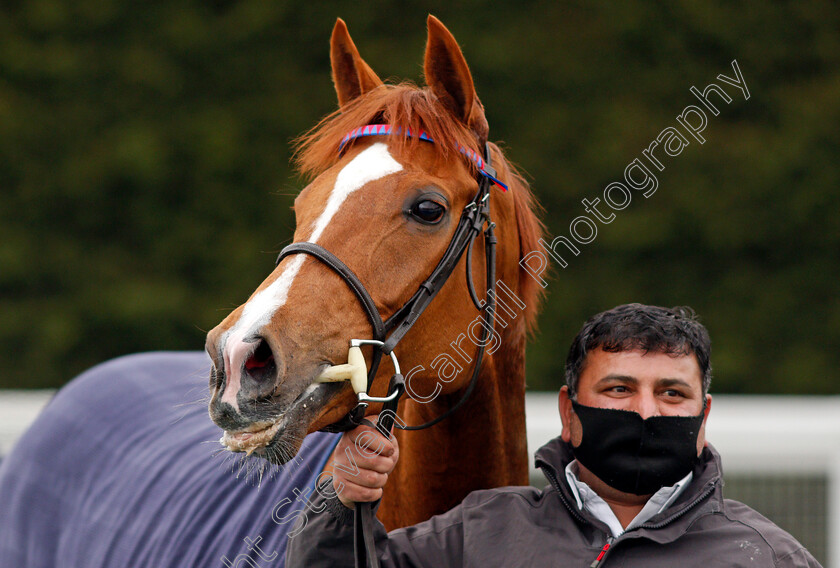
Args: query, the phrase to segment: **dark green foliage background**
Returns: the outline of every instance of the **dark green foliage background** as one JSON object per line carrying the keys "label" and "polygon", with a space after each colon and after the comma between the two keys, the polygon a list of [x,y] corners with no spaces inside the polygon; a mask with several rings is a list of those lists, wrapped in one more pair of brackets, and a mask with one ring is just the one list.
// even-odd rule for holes
{"label": "dark green foliage background", "polygon": [[445,2],[435,3],[341,2],[33,0],[3,3],[0,25],[0,387],[54,387],[105,358],[143,350],[201,349],[205,333],[248,296],[273,267],[273,254],[292,238],[292,198],[302,185],[289,167],[290,141],[335,107],[329,72],[328,37],[336,15],[345,18],[364,57],[384,77],[420,79],[426,13],[436,13],[458,37],[470,64],[495,137],[533,180],[551,235],[568,234],[568,222],[584,212],[580,199],[596,197],[690,103],[689,86],[705,87],[736,58],[752,95],[748,102],[730,86],[734,100],[705,129],[706,145],[692,143],[680,156],[666,160],[658,191],[648,199],[639,196],[551,281],[538,335],[529,347],[529,387],[558,389],[566,347],[586,316],[626,301],[691,305],[701,314],[714,339],[715,392],[760,393],[837,393],[840,362],[840,248],[838,134],[840,123],[840,10],[832,2]]}

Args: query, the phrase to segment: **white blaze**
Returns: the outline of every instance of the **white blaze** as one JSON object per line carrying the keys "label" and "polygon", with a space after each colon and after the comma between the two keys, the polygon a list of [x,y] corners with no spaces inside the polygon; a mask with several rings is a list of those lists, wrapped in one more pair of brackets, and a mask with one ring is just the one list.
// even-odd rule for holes
{"label": "white blaze", "polygon": [[[291,286],[305,259],[305,255],[297,254],[287,264],[280,276],[246,303],[240,318],[236,323],[221,339],[221,347],[225,356],[226,373],[229,381],[222,400],[237,406],[235,398],[239,388],[239,371],[243,363],[242,359],[250,349],[242,349],[241,343],[243,339],[258,332],[262,327],[270,321],[276,311],[286,303]],[[360,153],[338,173],[335,184],[324,209],[314,223],[308,242],[316,243],[348,196],[368,183],[402,170],[403,166],[392,157],[388,151],[386,144],[380,142],[374,144]]]}

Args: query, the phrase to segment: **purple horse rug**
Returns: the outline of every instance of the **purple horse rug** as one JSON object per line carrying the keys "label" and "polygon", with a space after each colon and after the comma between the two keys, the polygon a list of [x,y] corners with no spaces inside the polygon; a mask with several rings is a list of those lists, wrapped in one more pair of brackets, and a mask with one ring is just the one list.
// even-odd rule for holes
{"label": "purple horse rug", "polygon": [[316,433],[306,437],[298,458],[281,467],[271,466],[260,474],[264,461],[218,451],[222,431],[210,421],[206,407],[210,361],[203,352],[139,354],[110,361],[86,372],[59,391],[9,455],[0,462],[0,566],[37,568],[152,567],[205,567],[270,568],[283,566],[288,533],[295,528],[317,477],[338,440],[335,434]]}

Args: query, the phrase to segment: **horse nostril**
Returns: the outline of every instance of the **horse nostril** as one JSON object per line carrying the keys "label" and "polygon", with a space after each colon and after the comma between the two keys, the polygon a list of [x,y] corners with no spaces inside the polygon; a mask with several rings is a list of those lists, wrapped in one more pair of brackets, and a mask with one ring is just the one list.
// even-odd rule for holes
{"label": "horse nostril", "polygon": [[225,375],[223,371],[219,370],[214,364],[210,371],[210,388],[221,389],[224,384],[225,379]]}
{"label": "horse nostril", "polygon": [[274,378],[276,367],[273,354],[268,342],[264,339],[260,338],[258,346],[251,355],[245,362],[245,369],[249,376],[258,381],[263,381]]}

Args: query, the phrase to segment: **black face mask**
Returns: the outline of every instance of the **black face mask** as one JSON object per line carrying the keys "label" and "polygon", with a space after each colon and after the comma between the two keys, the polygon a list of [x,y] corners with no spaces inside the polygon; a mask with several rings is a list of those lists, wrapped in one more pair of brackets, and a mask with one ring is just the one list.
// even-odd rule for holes
{"label": "black face mask", "polygon": [[582,425],[582,440],[580,445],[572,448],[575,458],[601,480],[617,490],[638,495],[648,495],[654,493],[662,487],[673,485],[688,474],[698,461],[696,443],[704,415],[703,411],[697,416],[655,416],[643,419],[638,412],[590,407],[572,401],[573,408]]}

